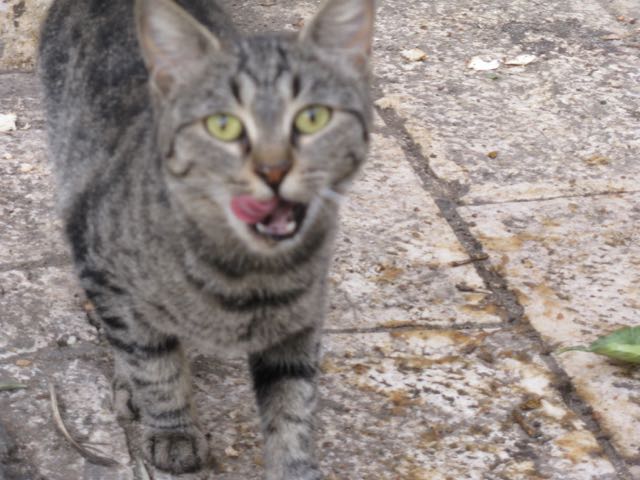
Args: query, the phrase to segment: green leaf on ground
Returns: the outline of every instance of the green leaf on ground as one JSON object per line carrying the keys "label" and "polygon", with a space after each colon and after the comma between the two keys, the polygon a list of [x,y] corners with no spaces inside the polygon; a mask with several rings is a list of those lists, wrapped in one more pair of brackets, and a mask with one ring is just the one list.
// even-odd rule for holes
{"label": "green leaf on ground", "polygon": [[636,327],[623,327],[605,336],[599,338],[588,346],[579,346],[562,348],[556,353],[563,353],[569,351],[581,351],[594,353],[625,362],[636,364],[640,364],[640,326]]}

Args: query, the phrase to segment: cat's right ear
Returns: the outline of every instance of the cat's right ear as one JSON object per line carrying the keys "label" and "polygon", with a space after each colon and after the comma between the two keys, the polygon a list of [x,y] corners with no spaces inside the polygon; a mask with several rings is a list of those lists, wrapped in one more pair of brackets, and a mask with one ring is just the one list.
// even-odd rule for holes
{"label": "cat's right ear", "polygon": [[375,0],[325,0],[324,4],[314,18],[305,26],[300,35],[301,40],[317,47],[333,56],[339,60],[344,59],[353,67],[360,71],[366,71],[371,52],[373,37],[375,14]]}
{"label": "cat's right ear", "polygon": [[220,42],[216,37],[190,15],[171,0],[135,0],[135,17],[138,37],[143,56],[149,72],[152,86],[162,95],[168,95],[176,84],[181,83],[197,70],[202,63],[202,58],[220,50]]}

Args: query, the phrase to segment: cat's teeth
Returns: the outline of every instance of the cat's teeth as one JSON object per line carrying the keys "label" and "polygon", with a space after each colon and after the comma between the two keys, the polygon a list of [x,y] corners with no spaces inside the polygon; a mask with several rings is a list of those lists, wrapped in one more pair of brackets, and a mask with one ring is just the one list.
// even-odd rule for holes
{"label": "cat's teeth", "polygon": [[[277,232],[277,235],[290,235],[296,231],[297,225],[297,221],[291,221],[286,224],[284,231]],[[255,227],[258,232],[265,235],[273,235],[275,231],[273,231],[268,227],[261,223],[257,223]]]}
{"label": "cat's teeth", "polygon": [[287,223],[286,228],[286,233],[284,234],[288,235],[294,232],[296,228],[297,225],[295,221],[291,221]]}

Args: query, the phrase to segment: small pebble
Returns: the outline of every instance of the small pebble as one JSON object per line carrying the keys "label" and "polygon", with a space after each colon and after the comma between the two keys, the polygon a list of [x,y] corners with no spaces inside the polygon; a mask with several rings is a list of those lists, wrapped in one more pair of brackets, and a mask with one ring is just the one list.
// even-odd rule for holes
{"label": "small pebble", "polygon": [[478,71],[483,71],[492,70],[496,69],[500,67],[500,60],[493,58],[488,58],[477,56],[471,59],[467,64],[468,68]]}
{"label": "small pebble", "polygon": [[413,62],[419,62],[423,61],[427,59],[427,55],[423,50],[416,48],[408,49],[401,52],[402,57],[407,60]]}
{"label": "small pebble", "polygon": [[58,346],[62,348],[70,346],[74,344],[78,341],[77,337],[74,335],[69,335],[65,334],[58,338],[56,342]]}
{"label": "small pebble", "polygon": [[8,132],[16,130],[16,122],[17,118],[16,114],[12,113],[6,114],[0,114],[0,133]]}
{"label": "small pebble", "polygon": [[225,451],[226,456],[231,458],[235,458],[239,457],[240,453],[231,446],[230,446],[226,448]]}

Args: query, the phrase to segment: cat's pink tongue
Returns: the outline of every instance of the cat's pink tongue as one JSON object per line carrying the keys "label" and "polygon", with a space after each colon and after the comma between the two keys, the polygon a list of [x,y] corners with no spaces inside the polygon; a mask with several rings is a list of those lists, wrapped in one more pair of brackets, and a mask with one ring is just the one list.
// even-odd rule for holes
{"label": "cat's pink tongue", "polygon": [[234,197],[232,200],[231,207],[233,212],[237,218],[246,223],[252,225],[259,223],[273,212],[275,211],[280,201],[275,197],[266,201],[260,201],[248,195]]}

